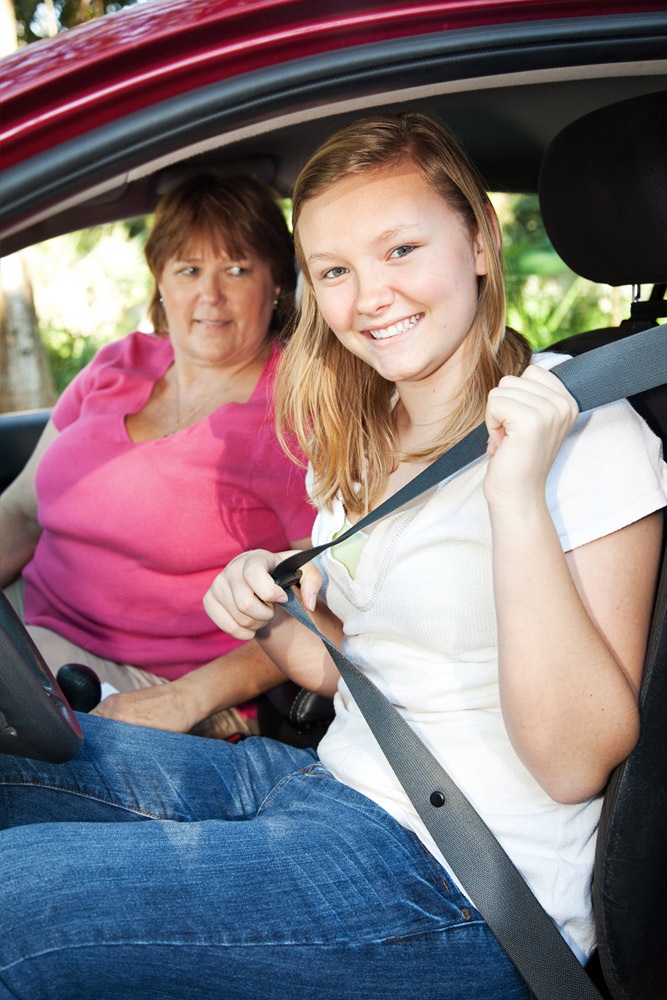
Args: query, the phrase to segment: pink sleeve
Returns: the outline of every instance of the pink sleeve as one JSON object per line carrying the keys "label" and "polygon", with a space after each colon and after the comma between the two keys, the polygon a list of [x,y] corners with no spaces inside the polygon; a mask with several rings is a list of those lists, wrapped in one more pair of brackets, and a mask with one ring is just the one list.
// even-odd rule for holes
{"label": "pink sleeve", "polygon": [[86,367],[79,372],[64,390],[52,410],[52,419],[58,431],[62,431],[79,417],[82,403],[90,390],[94,380],[91,369],[96,363],[94,358]]}
{"label": "pink sleeve", "polygon": [[54,406],[52,413],[52,419],[58,431],[62,431],[77,420],[80,415],[83,402],[96,388],[102,369],[119,362],[123,362],[131,337],[126,337],[103,346],[86,366],[79,372],[65,389]]}

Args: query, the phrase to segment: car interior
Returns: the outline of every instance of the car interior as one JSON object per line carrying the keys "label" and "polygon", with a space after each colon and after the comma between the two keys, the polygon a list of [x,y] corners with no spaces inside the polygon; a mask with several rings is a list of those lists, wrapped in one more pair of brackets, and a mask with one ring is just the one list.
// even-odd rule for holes
{"label": "car interior", "polygon": [[[461,138],[493,190],[538,191],[545,227],[556,251],[574,272],[593,281],[635,288],[631,312],[618,327],[583,332],[550,348],[573,356],[657,325],[667,317],[667,95],[664,76],[648,73],[634,78],[546,81],[526,93],[499,80],[480,95],[475,89],[435,93],[428,82],[386,101],[381,110],[410,106],[439,114]],[[667,561],[664,556],[640,698],[641,734],[635,751],[615,770],[606,793],[597,845],[593,890],[598,947],[588,971],[607,1000],[659,1000],[667,995],[667,849]],[[211,138],[158,156],[150,166],[137,167],[100,183],[99,189],[72,196],[62,210],[45,209],[5,238],[3,253],[84,226],[150,213],[161,193],[186,174],[210,168],[251,171],[286,194],[307,155],[325,135],[378,102],[359,94],[325,116],[302,115],[272,123],[268,153],[262,128],[247,125],[231,141]],[[333,714],[332,702],[287,682],[267,695],[260,714],[263,732],[296,745],[317,745]],[[1,490],[19,473],[47,418],[48,411],[0,415]],[[631,403],[659,435],[667,454],[667,384],[633,396]]]}

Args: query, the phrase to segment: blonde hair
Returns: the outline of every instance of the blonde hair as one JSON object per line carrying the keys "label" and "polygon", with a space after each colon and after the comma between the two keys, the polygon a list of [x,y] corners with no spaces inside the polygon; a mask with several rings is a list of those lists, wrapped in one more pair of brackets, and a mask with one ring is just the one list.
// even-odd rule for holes
{"label": "blonde hair", "polygon": [[[303,295],[295,331],[281,361],[276,404],[283,442],[293,433],[313,465],[316,503],[328,508],[338,494],[349,512],[362,513],[371,508],[382,492],[387,477],[399,461],[433,461],[482,420],[488,393],[504,374],[520,374],[530,361],[530,347],[519,333],[506,329],[502,252],[499,246],[497,220],[479,174],[455,138],[439,122],[416,112],[362,119],[335,133],[317,150],[298,176],[293,197],[293,224],[297,257],[304,277]],[[456,406],[434,443],[423,451],[399,455],[392,423],[394,386],[342,346],[319,312],[299,237],[299,218],[304,205],[346,176],[387,170],[407,161],[415,166],[428,184],[460,217],[473,239],[479,232],[484,248],[487,274],[480,276],[477,310],[465,343],[467,374]]]}
{"label": "blonde hair", "polygon": [[252,253],[269,266],[274,283],[279,288],[278,303],[273,313],[269,332],[273,338],[283,335],[287,325],[293,318],[296,278],[293,241],[275,192],[263,183],[246,176],[225,176],[209,173],[190,177],[162,196],[157,206],[152,227],[145,246],[145,258],[155,281],[155,286],[149,308],[149,317],[157,335],[167,335],[167,320],[157,285],[168,260],[181,257],[200,240],[217,253],[222,251],[238,259]]}

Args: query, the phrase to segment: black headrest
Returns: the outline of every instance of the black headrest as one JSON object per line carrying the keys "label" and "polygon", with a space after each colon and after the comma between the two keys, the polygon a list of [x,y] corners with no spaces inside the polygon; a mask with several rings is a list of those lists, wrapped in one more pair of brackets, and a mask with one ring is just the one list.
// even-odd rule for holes
{"label": "black headrest", "polygon": [[547,233],[556,251],[574,272],[593,281],[615,285],[667,282],[667,90],[633,98],[595,111],[570,124],[557,135],[546,152],[540,173],[539,192],[542,214]]}

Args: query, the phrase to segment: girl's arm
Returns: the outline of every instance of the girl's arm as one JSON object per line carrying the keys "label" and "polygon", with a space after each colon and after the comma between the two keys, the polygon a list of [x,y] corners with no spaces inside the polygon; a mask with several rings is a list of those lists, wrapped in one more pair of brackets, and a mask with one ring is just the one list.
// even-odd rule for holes
{"label": "girl's arm", "polygon": [[553,799],[563,802],[580,802],[603,790],[612,768],[629,754],[638,736],[637,700],[659,562],[663,514],[659,512],[565,555],[545,500],[546,478],[561,444],[576,419],[576,406],[554,375],[531,366],[521,378],[505,378],[490,395],[487,416],[490,461],[484,488],[492,524],[494,588],[499,636],[499,671],[502,713],[514,747],[528,769]]}

